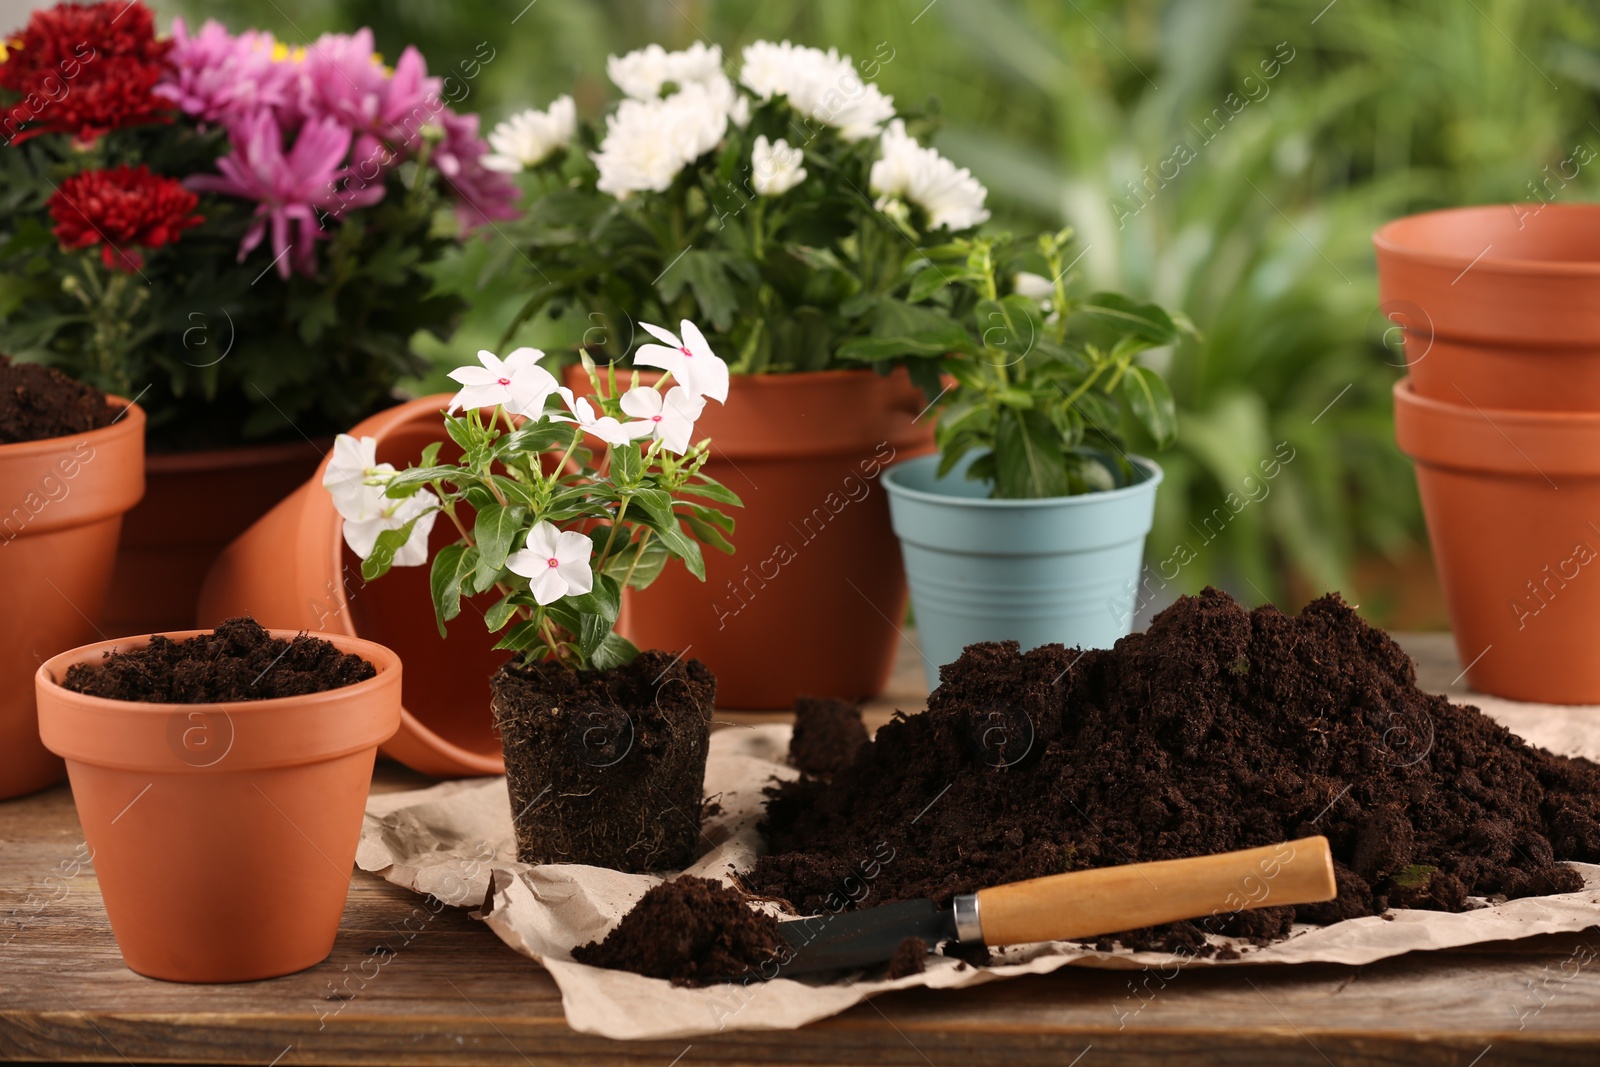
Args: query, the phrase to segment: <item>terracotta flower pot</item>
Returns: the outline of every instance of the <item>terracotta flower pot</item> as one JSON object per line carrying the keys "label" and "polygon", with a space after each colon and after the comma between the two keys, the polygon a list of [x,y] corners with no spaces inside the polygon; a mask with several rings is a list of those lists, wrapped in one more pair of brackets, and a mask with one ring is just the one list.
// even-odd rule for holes
{"label": "terracotta flower pot", "polygon": [[145,498],[126,515],[122,540],[106,601],[104,629],[111,633],[151,633],[190,628],[196,624],[195,606],[205,575],[222,549],[310,476],[325,449],[304,441],[190,453],[154,454],[147,457]]}
{"label": "terracotta flower pot", "polygon": [[0,799],[26,794],[60,781],[66,775],[62,762],[40,743],[31,677],[44,659],[96,637],[124,515],[143,495],[145,413],[137,406],[114,400],[127,408],[113,425],[79,435],[0,446]]}
{"label": "terracotta flower pot", "polygon": [[[90,697],[57,685],[72,664],[98,660],[106,651],[140,649],[148,636],[90,645],[53,657],[36,674],[40,732],[47,746],[66,759],[76,805],[117,943],[129,968],[152,977],[185,982],[242,982],[292,973],[322,961],[332,949],[344,905],[378,743],[393,734],[399,723],[401,668],[399,657],[381,646],[340,635],[325,635],[343,652],[358,654],[377,667],[377,676],[357,684],[306,696],[223,704],[149,704]],[[277,631],[274,636],[292,640],[295,631]]]}
{"label": "terracotta flower pot", "polygon": [[1375,234],[1383,314],[1404,329],[1406,358],[1416,396],[1486,408],[1562,411],[1600,411],[1600,203],[1495,205],[1430,212],[1391,221]]}
{"label": "terracotta flower pot", "polygon": [[[734,556],[707,549],[704,584],[679,566],[669,566],[646,591],[628,590],[620,630],[641,648],[688,649],[716,674],[720,707],[787,710],[798,695],[865,699],[883,690],[893,665],[907,602],[906,581],[878,474],[891,462],[933,451],[932,420],[916,421],[928,403],[902,369],[884,378],[867,369],[735,377],[726,405],[708,402],[694,435],[714,440],[706,472],[740,495],[745,506],[727,509],[736,521]],[[586,392],[589,386],[579,366],[567,368],[568,385]]]}
{"label": "terracotta flower pot", "polygon": [[1477,690],[1517,700],[1569,704],[1600,704],[1600,520],[1600,414],[1479,409],[1418,396],[1407,380],[1394,387],[1396,432],[1400,449],[1413,459],[1435,559],[1459,653],[1470,683]]}
{"label": "terracotta flower pot", "polygon": [[[366,638],[396,650],[409,667],[406,701],[399,730],[381,751],[421,772],[443,777],[497,775],[505,771],[499,741],[493,728],[489,679],[506,659],[469,607],[441,640],[431,606],[429,567],[397,567],[369,586],[361,578],[361,560],[343,544],[340,516],[321,480],[321,465],[304,484],[279,503],[220,554],[202,586],[198,609],[201,626],[248,613],[264,626]],[[351,434],[376,438],[378,460],[402,467],[417,460],[426,444],[447,440],[440,414],[451,398],[441,393],[392,408],[359,424]],[[452,526],[436,523],[430,553],[455,538]],[[473,599],[480,613],[493,604],[495,594]]]}

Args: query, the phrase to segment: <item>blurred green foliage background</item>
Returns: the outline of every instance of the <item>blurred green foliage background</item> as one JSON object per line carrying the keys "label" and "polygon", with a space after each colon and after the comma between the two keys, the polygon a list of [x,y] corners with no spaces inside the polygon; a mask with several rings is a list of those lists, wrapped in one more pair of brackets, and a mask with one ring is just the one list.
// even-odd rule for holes
{"label": "blurred green foliage background", "polygon": [[[1443,624],[1431,587],[1422,521],[1409,466],[1392,445],[1390,387],[1404,370],[1394,333],[1378,311],[1370,233],[1386,219],[1418,209],[1481,202],[1592,197],[1599,167],[1560,177],[1576,145],[1599,149],[1600,13],[1590,0],[833,0],[158,0],[160,13],[263,27],[296,44],[322,32],[371,25],[386,56],[417,43],[435,73],[452,73],[486,41],[496,50],[461,107],[481,111],[486,124],[573,91],[583,117],[596,118],[615,95],[604,77],[605,56],[657,41],[672,49],[705,38],[732,56],[749,40],[784,38],[867,57],[884,42],[893,53],[877,84],[908,104],[936,100],[947,121],[937,145],[989,186],[996,227],[1076,226],[1089,282],[1184,309],[1205,339],[1171,354],[1170,375],[1180,408],[1180,445],[1158,457],[1167,472],[1148,555],[1155,564],[1187,545],[1193,555],[1164,594],[1220,584],[1249,602],[1286,601],[1332,587],[1391,625]],[[475,308],[449,351],[434,351],[443,369],[496,342],[522,296],[515,277],[480,288],[481,246],[445,266],[440,284],[466,292]],[[1223,525],[1201,526],[1253,474],[1255,499]],[[1260,462],[1291,450],[1292,458],[1261,492]],[[556,343],[550,323],[527,326],[528,343]]]}

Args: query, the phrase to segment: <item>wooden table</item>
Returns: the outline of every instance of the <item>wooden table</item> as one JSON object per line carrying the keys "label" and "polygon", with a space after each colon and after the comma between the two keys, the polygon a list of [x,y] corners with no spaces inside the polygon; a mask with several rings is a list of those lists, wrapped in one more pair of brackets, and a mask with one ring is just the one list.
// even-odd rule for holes
{"label": "wooden table", "polygon": [[[632,1064],[654,1067],[725,1064],[1081,1065],[1085,1067],[1236,1064],[1333,1065],[1600,1065],[1600,925],[1581,935],[1550,936],[1398,958],[1364,966],[1256,966],[1187,971],[1134,988],[1134,974],[1069,969],[960,991],[892,993],[795,1033],[733,1033],[687,1041],[621,1043],[579,1035],[565,1027],[558,990],[543,970],[504,947],[485,926],[452,909],[401,929],[420,899],[364,872],[355,873],[338,941],[329,961],[295,976],[245,985],[196,987],[145,980],[121,964],[91,868],[76,865],[82,839],[69,792],[63,787],[0,806],[0,1058],[116,1062],[178,1061],[259,1064],[360,1063]],[[1457,670],[1447,640],[1427,636],[1408,641],[1425,684],[1444,691]],[[894,705],[920,709],[924,691],[915,652],[907,648],[889,695],[871,710],[877,724]],[[427,779],[385,764],[374,787],[385,791],[417,787]],[[718,713],[722,722],[752,721],[756,716]]]}

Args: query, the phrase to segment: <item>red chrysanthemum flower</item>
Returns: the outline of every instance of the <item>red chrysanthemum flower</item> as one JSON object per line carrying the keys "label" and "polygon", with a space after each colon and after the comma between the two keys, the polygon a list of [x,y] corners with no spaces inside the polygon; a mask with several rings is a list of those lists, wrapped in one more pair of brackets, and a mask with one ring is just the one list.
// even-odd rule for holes
{"label": "red chrysanthemum flower", "polygon": [[199,198],[173,179],[152,174],[147,166],[132,167],[124,165],[110,170],[85,171],[64,181],[47,204],[55,223],[54,234],[64,249],[80,249],[101,245],[101,259],[109,269],[136,270],[144,263],[139,247],[154,249],[177,240],[183,230],[204,220],[193,213]]}
{"label": "red chrysanthemum flower", "polygon": [[108,131],[128,126],[172,120],[172,103],[152,93],[164,70],[164,58],[172,42],[156,40],[152,12],[141,3],[111,0],[94,4],[60,4],[51,9],[35,11],[22,35],[0,43],[0,88],[18,96],[0,111],[0,142],[14,144],[44,133],[69,133],[81,142],[91,142]]}

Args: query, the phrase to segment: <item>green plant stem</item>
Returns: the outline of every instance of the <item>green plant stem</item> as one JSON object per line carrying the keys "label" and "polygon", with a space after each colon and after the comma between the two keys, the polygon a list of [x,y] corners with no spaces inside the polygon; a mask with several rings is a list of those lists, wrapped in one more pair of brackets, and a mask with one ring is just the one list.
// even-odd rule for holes
{"label": "green plant stem", "polygon": [[638,545],[638,550],[625,575],[621,585],[623,589],[627,588],[640,561],[645,547],[654,530],[647,528],[641,535]]}

